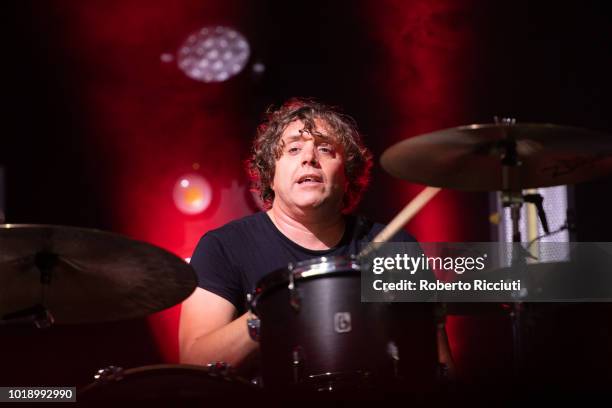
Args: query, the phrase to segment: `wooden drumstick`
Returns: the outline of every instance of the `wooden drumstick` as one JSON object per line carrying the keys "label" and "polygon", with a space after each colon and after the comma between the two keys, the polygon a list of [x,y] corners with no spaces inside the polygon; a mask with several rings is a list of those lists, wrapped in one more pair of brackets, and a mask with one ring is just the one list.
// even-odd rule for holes
{"label": "wooden drumstick", "polygon": [[428,203],[441,189],[436,187],[432,187],[428,186],[417,195],[374,239],[370,244],[359,253],[358,257],[360,258],[367,255],[370,252],[377,246],[376,244],[384,243],[394,235],[420,211],[424,205]]}

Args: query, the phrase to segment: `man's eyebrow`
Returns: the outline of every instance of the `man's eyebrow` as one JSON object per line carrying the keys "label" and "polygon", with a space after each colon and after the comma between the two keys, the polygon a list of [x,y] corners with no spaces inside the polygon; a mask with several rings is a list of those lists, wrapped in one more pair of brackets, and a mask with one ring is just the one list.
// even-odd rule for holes
{"label": "man's eyebrow", "polygon": [[289,142],[301,139],[302,138],[303,138],[301,133],[299,134],[288,136],[286,137],[286,141]]}
{"label": "man's eyebrow", "polygon": [[[333,143],[334,139],[331,137],[327,135],[316,132],[311,133],[309,131],[308,133],[313,136],[315,140],[319,141],[322,140],[329,143]],[[303,132],[298,133],[300,134],[291,135],[286,137],[286,142],[292,142],[304,138],[303,136]]]}

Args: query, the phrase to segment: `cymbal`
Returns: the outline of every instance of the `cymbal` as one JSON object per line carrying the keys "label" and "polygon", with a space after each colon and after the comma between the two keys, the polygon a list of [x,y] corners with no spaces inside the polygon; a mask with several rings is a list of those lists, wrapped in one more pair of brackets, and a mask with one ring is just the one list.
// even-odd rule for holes
{"label": "cymbal", "polygon": [[81,323],[113,321],[141,317],[177,304],[193,292],[197,283],[195,272],[184,260],[158,247],[108,232],[64,226],[0,224],[0,317],[41,304],[51,313],[56,323]]}
{"label": "cymbal", "polygon": [[519,123],[510,126],[499,124],[476,124],[437,131],[404,140],[388,148],[381,157],[381,165],[389,173],[398,178],[425,185],[469,191],[494,191],[503,189],[501,157],[509,139],[516,142],[517,156],[521,163],[517,175],[510,187],[514,190],[579,183],[612,173],[612,135],[579,128],[551,124]]}

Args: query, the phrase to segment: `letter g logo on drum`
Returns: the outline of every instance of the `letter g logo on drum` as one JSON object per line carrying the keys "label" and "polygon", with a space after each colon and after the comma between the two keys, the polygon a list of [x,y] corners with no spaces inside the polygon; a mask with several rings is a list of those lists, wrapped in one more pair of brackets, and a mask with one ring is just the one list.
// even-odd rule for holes
{"label": "letter g logo on drum", "polygon": [[352,331],[351,321],[351,317],[350,313],[346,312],[341,312],[339,313],[335,313],[334,318],[334,330],[338,333],[344,333]]}

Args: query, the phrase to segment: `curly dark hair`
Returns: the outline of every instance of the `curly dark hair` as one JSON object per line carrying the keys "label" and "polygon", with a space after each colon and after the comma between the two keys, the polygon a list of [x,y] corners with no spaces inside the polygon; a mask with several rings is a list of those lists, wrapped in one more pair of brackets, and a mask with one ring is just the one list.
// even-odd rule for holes
{"label": "curly dark hair", "polygon": [[336,108],[310,99],[300,98],[292,98],[278,108],[268,108],[264,120],[258,127],[256,136],[253,142],[251,154],[246,164],[248,173],[251,178],[253,191],[258,192],[266,208],[271,208],[274,195],[271,185],[274,178],[275,164],[282,154],[282,146],[280,142],[282,133],[291,122],[298,120],[302,121],[306,130],[313,132],[316,128],[315,119],[323,120],[327,128],[343,148],[345,155],[345,171],[349,186],[343,202],[343,212],[347,213],[353,210],[358,203],[369,182],[370,172],[372,165],[372,154],[363,144],[355,122],[351,117],[342,113]]}

